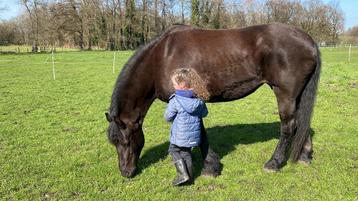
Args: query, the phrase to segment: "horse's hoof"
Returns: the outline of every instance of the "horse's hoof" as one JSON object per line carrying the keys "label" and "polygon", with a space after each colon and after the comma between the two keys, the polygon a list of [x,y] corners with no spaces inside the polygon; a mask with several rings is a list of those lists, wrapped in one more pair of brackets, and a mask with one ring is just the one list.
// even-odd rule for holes
{"label": "horse's hoof", "polygon": [[310,161],[298,160],[297,163],[298,163],[305,166],[308,166],[312,163]]}
{"label": "horse's hoof", "polygon": [[201,173],[201,176],[206,177],[216,177],[220,175],[220,172],[216,170],[217,171],[210,169],[203,169]]}
{"label": "horse's hoof", "polygon": [[268,173],[274,173],[279,172],[279,169],[273,169],[264,167],[263,170]]}
{"label": "horse's hoof", "polygon": [[312,159],[313,158],[305,154],[301,154],[301,155],[297,161],[297,163],[302,164],[306,166],[309,166],[311,163]]}
{"label": "horse's hoof", "polygon": [[214,178],[220,175],[219,173],[215,172],[206,171],[202,171],[201,174],[202,177],[207,177],[205,178],[214,177]]}
{"label": "horse's hoof", "polygon": [[200,176],[206,178],[216,177],[214,175],[207,172],[202,172]]}
{"label": "horse's hoof", "polygon": [[270,173],[277,172],[281,169],[279,169],[277,164],[276,166],[275,160],[271,160],[267,162],[266,162],[263,168],[264,171]]}
{"label": "horse's hoof", "polygon": [[311,164],[311,160],[307,159],[300,159],[296,162],[303,165],[308,166]]}
{"label": "horse's hoof", "polygon": [[206,177],[216,177],[220,175],[221,174],[222,166],[222,165],[219,160],[216,162],[208,162],[204,161],[204,166],[201,172],[201,176]]}

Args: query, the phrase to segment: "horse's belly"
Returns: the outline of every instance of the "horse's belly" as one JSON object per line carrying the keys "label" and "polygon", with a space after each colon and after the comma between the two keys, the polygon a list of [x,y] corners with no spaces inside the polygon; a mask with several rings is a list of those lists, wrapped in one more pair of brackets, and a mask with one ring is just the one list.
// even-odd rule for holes
{"label": "horse's belly", "polygon": [[227,83],[227,81],[226,80],[226,84],[218,88],[218,85],[214,86],[212,86],[216,84],[214,83],[210,83],[208,87],[209,87],[209,89],[210,97],[209,102],[216,102],[229,101],[239,99],[244,97],[252,93],[264,83],[263,81],[255,77],[254,77],[243,80]]}

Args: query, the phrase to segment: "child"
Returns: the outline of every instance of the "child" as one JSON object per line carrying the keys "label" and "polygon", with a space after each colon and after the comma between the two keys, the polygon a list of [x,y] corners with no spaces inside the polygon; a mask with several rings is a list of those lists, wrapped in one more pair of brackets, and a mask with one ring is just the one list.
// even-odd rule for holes
{"label": "child", "polygon": [[172,156],[177,172],[177,177],[173,181],[173,186],[178,186],[184,184],[191,183],[193,179],[192,157],[191,152],[192,147],[198,146],[200,142],[201,126],[201,119],[206,116],[207,116],[208,112],[206,105],[202,100],[196,97],[198,94],[201,98],[206,99],[208,95],[207,91],[199,91],[194,94],[195,88],[200,89],[203,85],[199,86],[198,83],[201,83],[201,80],[197,73],[192,69],[184,68],[175,70],[171,78],[173,84],[175,89],[175,94],[171,95],[170,98],[169,103],[165,112],[165,119],[169,122],[173,122],[170,134],[170,141],[169,152]]}

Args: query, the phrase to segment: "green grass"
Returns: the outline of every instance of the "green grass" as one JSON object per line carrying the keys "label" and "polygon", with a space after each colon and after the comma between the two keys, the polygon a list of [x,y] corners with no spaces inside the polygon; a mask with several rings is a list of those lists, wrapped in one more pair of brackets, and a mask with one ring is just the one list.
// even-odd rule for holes
{"label": "green grass", "polygon": [[223,166],[222,175],[216,178],[204,178],[200,176],[201,161],[198,150],[194,151],[195,172],[196,176],[195,185],[177,188],[171,186],[175,171],[170,158],[167,154],[169,129],[170,125],[163,120],[163,113],[166,106],[163,102],[157,101],[152,105],[144,123],[144,130],[146,141],[139,164],[140,173],[130,180],[119,175],[116,150],[108,142],[106,136],[107,123],[104,116],[109,104],[113,86],[120,68],[133,52],[121,52],[116,55],[116,73],[112,75],[112,62],[113,52],[68,52],[56,54],[56,81],[52,80],[52,68],[49,54],[0,55],[0,200],[180,200],[354,200],[358,199],[358,51],[353,52],[351,64],[347,62],[347,49],[324,49],[322,51],[323,65],[320,86],[312,124],[314,135],[314,160],[311,166],[305,166],[289,163],[279,173],[269,174],[262,170],[263,163],[269,159],[278,141],[279,123],[275,98],[269,87],[263,86],[256,93],[238,101],[226,103],[208,104],[210,114],[205,120],[210,143],[214,150],[220,155]]}

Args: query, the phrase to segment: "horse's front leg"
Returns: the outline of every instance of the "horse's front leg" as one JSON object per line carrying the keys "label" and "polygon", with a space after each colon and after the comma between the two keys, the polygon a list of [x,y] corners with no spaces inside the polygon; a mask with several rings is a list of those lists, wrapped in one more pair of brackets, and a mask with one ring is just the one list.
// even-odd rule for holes
{"label": "horse's front leg", "polygon": [[201,153],[203,160],[203,169],[201,173],[201,175],[206,176],[211,176],[215,177],[221,174],[221,165],[219,156],[209,147],[209,144],[203,121],[201,121],[201,140],[200,147]]}

